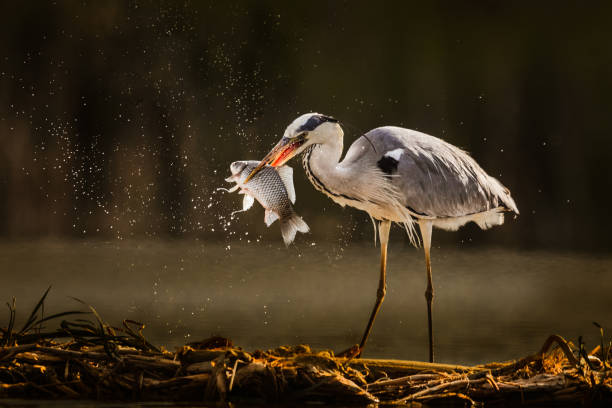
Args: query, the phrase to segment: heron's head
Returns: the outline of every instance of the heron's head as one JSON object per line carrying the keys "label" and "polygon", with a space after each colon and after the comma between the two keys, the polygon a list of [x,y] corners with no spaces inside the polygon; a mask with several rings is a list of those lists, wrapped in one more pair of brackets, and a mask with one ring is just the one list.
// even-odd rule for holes
{"label": "heron's head", "polygon": [[309,146],[315,144],[323,144],[327,142],[337,142],[343,138],[343,132],[338,120],[332,117],[316,113],[307,113],[294,120],[286,129],[282,138],[262,160],[259,164],[251,173],[245,182],[251,178],[267,164],[276,167],[282,165],[295,156],[301,153]]}

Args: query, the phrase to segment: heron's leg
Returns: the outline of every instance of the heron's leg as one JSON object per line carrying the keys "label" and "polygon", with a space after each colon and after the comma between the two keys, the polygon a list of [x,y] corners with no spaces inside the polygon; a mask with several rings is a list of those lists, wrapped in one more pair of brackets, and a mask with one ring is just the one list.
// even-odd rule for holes
{"label": "heron's leg", "polygon": [[432,222],[427,220],[421,220],[419,223],[421,233],[423,241],[427,273],[427,288],[425,292],[425,297],[427,302],[428,318],[429,349],[429,362],[434,362],[433,328],[432,319],[432,308],[434,292],[433,288],[430,255],[432,228]]}
{"label": "heron's leg", "polygon": [[374,307],[372,311],[366,328],[359,346],[359,354],[365,346],[367,340],[370,333],[375,319],[378,312],[379,311],[386,293],[386,274],[387,252],[387,247],[391,222],[386,220],[380,222],[378,231],[381,247],[380,277],[376,300]]}

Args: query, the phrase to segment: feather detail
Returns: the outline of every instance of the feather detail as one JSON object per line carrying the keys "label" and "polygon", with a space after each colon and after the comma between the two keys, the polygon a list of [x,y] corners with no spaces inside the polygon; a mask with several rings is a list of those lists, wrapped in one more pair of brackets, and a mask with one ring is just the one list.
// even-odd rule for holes
{"label": "feather detail", "polygon": [[412,215],[402,202],[403,197],[400,191],[376,165],[362,166],[357,170],[349,167],[342,166],[342,162],[331,166],[329,157],[338,154],[326,145],[313,145],[306,152],[303,158],[303,164],[307,176],[316,189],[322,192],[342,206],[348,205],[366,211],[373,218],[379,220],[389,220],[403,225],[412,244],[417,247],[419,240],[415,227],[415,221]]}

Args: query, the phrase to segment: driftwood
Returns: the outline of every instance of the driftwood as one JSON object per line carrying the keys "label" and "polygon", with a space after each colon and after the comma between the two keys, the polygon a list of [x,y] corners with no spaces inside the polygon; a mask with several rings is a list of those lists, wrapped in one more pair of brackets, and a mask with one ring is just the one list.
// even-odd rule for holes
{"label": "driftwood", "polygon": [[126,320],[121,327],[111,327],[90,307],[94,320],[63,321],[55,331],[43,333],[40,326],[51,318],[83,312],[65,312],[45,318],[38,317],[46,292],[22,329],[15,330],[14,305],[9,304],[10,318],[8,326],[0,329],[0,398],[81,399],[140,401],[192,401],[315,402],[362,405],[384,405],[407,406],[421,402],[499,405],[504,406],[514,403],[560,405],[591,403],[604,406],[612,403],[612,361],[609,344],[604,344],[602,331],[602,344],[587,354],[581,342],[577,348],[559,336],[550,336],[538,353],[514,361],[476,366],[467,366],[394,360],[356,359],[335,356],[332,351],[313,351],[306,345],[280,347],[274,350],[246,352],[227,339],[216,337],[188,344],[173,352],[157,348],[146,340],[142,333],[144,325]]}

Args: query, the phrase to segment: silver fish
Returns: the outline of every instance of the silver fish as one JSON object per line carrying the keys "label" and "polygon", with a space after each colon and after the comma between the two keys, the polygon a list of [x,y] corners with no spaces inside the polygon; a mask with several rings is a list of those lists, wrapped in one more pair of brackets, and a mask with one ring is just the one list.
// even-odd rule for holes
{"label": "silver fish", "polygon": [[255,199],[264,207],[265,211],[264,221],[268,227],[276,220],[280,219],[281,234],[286,245],[290,244],[294,240],[297,231],[304,233],[309,232],[309,227],[300,216],[296,214],[292,206],[296,198],[293,182],[293,171],[291,167],[287,166],[276,167],[266,166],[250,180],[245,184],[244,182],[253,169],[258,165],[260,161],[234,161],[230,166],[232,175],[224,180],[237,184],[227,191],[232,192],[240,189],[239,193],[244,194],[243,209],[233,213],[247,211],[253,204]]}

